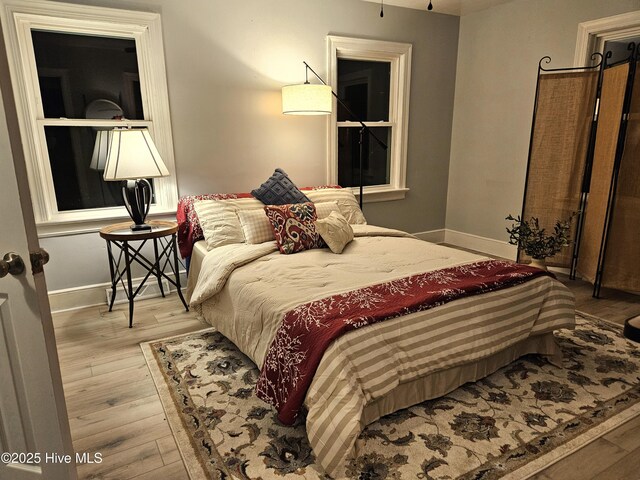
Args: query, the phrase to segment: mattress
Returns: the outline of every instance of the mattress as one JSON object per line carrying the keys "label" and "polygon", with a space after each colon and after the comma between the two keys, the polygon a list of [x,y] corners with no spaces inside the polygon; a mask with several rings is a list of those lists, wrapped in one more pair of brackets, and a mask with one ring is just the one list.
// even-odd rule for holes
{"label": "mattress", "polygon": [[[574,321],[573,295],[558,281],[549,277],[539,277],[528,282],[506,289],[456,300],[432,309],[403,316],[350,332],[333,342],[325,353],[306,396],[307,432],[316,457],[328,474],[341,478],[346,460],[357,452],[356,440],[363,427],[383,415],[430,398],[441,396],[467,381],[481,378],[525,353],[541,353],[557,360],[559,353],[550,333],[557,328],[572,328]],[[270,242],[256,246],[224,246],[206,253],[197,245],[192,258],[189,294],[204,318],[232,341],[261,368],[283,314],[300,304],[398,278],[486,259],[477,255],[421,241],[401,232],[365,225],[353,227],[356,238],[339,256],[325,249],[313,250],[293,255],[280,255]]]}
{"label": "mattress", "polygon": [[194,243],[191,255],[187,280],[186,293],[185,297],[189,303],[191,295],[195,288],[197,280],[198,280],[202,263],[208,252],[206,242],[205,240],[201,240]]}

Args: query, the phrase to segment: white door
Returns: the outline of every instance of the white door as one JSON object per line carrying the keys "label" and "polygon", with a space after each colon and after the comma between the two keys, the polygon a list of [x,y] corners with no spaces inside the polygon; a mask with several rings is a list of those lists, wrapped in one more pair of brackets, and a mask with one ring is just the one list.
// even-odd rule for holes
{"label": "white door", "polygon": [[[0,107],[0,262],[6,253],[15,252],[25,261],[24,271],[15,275],[8,273],[0,279],[0,480],[64,480],[77,478],[60,375],[54,335],[45,282],[44,273],[33,274],[29,254],[39,248],[30,198],[24,171],[24,159],[22,153],[4,43],[0,31],[0,89],[2,96]],[[5,264],[0,266],[0,274],[7,272]]]}

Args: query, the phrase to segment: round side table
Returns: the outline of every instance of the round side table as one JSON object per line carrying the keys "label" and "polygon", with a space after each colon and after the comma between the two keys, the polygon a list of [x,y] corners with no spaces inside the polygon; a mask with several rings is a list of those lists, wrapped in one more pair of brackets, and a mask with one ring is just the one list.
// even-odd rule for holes
{"label": "round side table", "polygon": [[[100,235],[107,243],[112,292],[109,307],[111,312],[116,295],[116,289],[119,282],[123,285],[129,304],[129,329],[133,326],[134,300],[150,276],[156,277],[161,294],[165,296],[162,282],[163,278],[176,287],[178,295],[187,311],[188,307],[181,290],[176,236],[178,229],[177,223],[170,221],[152,220],[147,222],[151,229],[134,231],[130,227],[132,222],[125,222],[106,226],[100,230]],[[131,266],[135,262],[146,269],[147,273],[140,284],[134,289],[131,276]],[[147,259],[142,253],[142,249],[148,241],[153,241],[154,259]],[[169,275],[164,271],[168,265],[171,271]],[[142,242],[132,247],[131,242]]]}

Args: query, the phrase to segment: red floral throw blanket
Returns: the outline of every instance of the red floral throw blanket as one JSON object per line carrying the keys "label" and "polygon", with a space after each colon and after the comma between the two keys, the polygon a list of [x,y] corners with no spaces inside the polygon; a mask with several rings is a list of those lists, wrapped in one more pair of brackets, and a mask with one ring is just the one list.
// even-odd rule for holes
{"label": "red floral throw blanket", "polygon": [[488,260],[447,268],[407,277],[359,289],[303,304],[286,313],[273,341],[270,346],[256,388],[257,396],[276,407],[279,421],[289,425],[294,423],[324,352],[333,340],[352,330],[385,320],[432,308],[460,298],[498,290],[522,283],[539,276],[552,274],[536,268],[507,261]]}

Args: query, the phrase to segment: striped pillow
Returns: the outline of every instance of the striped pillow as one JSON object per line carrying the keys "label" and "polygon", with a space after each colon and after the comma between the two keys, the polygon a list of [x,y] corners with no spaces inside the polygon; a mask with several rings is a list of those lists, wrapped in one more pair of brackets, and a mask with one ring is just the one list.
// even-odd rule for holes
{"label": "striped pillow", "polygon": [[354,195],[350,190],[351,189],[322,189],[305,192],[311,201],[317,204],[321,202],[336,202],[339,208],[341,214],[345,217],[349,224],[366,224],[367,222],[362,212]]}
{"label": "striped pillow", "polygon": [[340,209],[336,201],[327,201],[325,202],[314,203],[316,210],[317,218],[322,219],[327,218],[331,213],[335,211],[335,212],[340,213]]}
{"label": "striped pillow", "polygon": [[237,210],[254,209],[258,209],[263,206],[261,202],[254,198],[241,198],[239,199],[211,200],[203,200],[194,202],[194,209],[196,213],[206,241],[208,250],[224,245],[236,243],[245,243],[244,233],[237,214]]}

